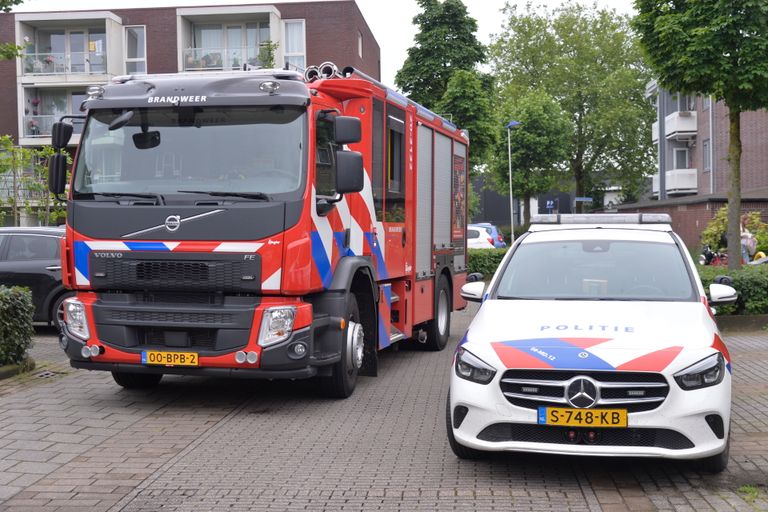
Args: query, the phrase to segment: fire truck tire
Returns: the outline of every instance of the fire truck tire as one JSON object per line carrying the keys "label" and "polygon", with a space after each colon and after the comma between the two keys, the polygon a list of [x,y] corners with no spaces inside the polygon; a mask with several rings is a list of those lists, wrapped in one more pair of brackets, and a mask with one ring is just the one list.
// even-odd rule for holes
{"label": "fire truck tire", "polygon": [[[333,365],[331,377],[322,378],[323,390],[325,395],[331,398],[346,398],[352,395],[357,381],[359,370],[362,365],[363,340],[355,340],[359,335],[364,341],[364,334],[359,312],[356,296],[350,293],[347,302],[346,323],[342,338],[341,360]],[[350,352],[350,344],[353,348],[353,352]]]}
{"label": "fire truck tire", "polygon": [[450,336],[450,324],[452,307],[451,304],[451,292],[448,280],[444,274],[440,274],[435,291],[434,313],[434,319],[427,323],[427,339],[424,346],[429,350],[436,351],[440,351],[444,349]]}
{"label": "fire truck tire", "polygon": [[148,389],[157,386],[160,382],[164,374],[144,374],[124,372],[112,372],[113,378],[117,384],[127,389]]}

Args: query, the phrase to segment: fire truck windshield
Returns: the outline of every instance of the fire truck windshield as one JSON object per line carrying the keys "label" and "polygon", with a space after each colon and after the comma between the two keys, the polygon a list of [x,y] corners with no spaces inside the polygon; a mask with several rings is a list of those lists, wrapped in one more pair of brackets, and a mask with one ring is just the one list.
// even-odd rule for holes
{"label": "fire truck windshield", "polygon": [[306,113],[304,109],[285,106],[248,106],[244,107],[206,107],[138,108],[131,115],[121,110],[95,110],[91,112],[84,133],[75,169],[74,186],[75,198],[102,197],[106,194],[161,194],[166,197],[175,194],[188,198],[190,189],[212,193],[237,191],[244,197],[266,194],[272,200],[286,199],[301,194],[306,147]]}

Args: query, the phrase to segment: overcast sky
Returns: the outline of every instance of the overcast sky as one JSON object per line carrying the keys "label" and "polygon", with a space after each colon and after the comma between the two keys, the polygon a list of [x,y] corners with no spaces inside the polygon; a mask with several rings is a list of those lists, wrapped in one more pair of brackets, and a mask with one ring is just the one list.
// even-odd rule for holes
{"label": "overcast sky", "polygon": [[[381,49],[382,73],[382,82],[394,87],[394,77],[407,55],[407,49],[413,45],[413,38],[416,32],[411,20],[419,11],[416,0],[356,0]],[[15,11],[24,12],[68,9],[73,10],[93,9],[92,10],[139,7],[182,6],[281,3],[307,0],[278,0],[274,2],[230,0],[70,0],[65,3],[61,0],[26,0],[22,5],[17,7]],[[485,44],[489,42],[492,34],[497,34],[501,31],[502,19],[500,11],[505,4],[505,0],[464,0],[470,15],[478,21],[478,39]],[[597,0],[598,5],[615,9],[621,13],[633,13],[633,0]],[[564,3],[558,0],[535,0],[534,4],[544,4],[552,8]],[[527,0],[510,0],[510,4],[517,4],[523,7]],[[336,63],[341,67],[345,63]]]}

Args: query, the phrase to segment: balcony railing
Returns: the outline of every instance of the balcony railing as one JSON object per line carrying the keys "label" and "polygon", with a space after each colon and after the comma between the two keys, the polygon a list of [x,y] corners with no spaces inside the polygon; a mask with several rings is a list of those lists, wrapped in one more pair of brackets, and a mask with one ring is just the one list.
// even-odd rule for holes
{"label": "balcony railing", "polygon": [[[698,192],[697,183],[697,178],[698,174],[697,169],[675,169],[667,171],[665,177],[665,186],[667,195],[679,195],[694,194]],[[660,177],[658,173],[652,177],[652,189],[654,197],[658,197],[660,188]]]}
{"label": "balcony railing", "polygon": [[[24,137],[50,137],[52,133],[52,126],[62,115],[28,115],[23,117]],[[73,123],[73,133],[78,134],[82,132],[83,124],[81,123]]]}
{"label": "balcony railing", "polygon": [[23,55],[23,75],[30,75],[90,74],[101,74],[106,73],[107,59],[106,54],[94,52],[70,52],[68,53],[30,53]]}
{"label": "balcony railing", "polygon": [[697,132],[697,111],[678,111],[668,115],[665,119],[665,137],[669,140],[688,140],[696,136]]}
{"label": "balcony railing", "polygon": [[247,63],[252,66],[262,66],[261,54],[262,48],[258,47],[242,47],[238,48],[189,48],[184,50],[183,55],[183,71],[201,71],[234,70],[242,69],[243,65]]}

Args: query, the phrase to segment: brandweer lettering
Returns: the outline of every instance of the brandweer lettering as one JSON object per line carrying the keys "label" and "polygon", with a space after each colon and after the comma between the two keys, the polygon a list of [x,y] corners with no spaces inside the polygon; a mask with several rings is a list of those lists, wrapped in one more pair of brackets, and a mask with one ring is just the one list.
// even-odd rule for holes
{"label": "brandweer lettering", "polygon": [[615,332],[634,333],[634,327],[630,326],[623,326],[603,324],[599,324],[579,325],[580,324],[570,325],[563,324],[555,326],[545,325],[540,326],[540,331],[544,331],[553,329],[559,331],[571,330],[576,331],[607,332]]}
{"label": "brandweer lettering", "polygon": [[189,102],[193,102],[198,103],[207,101],[207,96],[159,96],[148,98],[148,103],[172,103]]}

